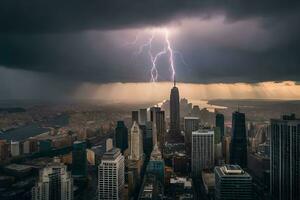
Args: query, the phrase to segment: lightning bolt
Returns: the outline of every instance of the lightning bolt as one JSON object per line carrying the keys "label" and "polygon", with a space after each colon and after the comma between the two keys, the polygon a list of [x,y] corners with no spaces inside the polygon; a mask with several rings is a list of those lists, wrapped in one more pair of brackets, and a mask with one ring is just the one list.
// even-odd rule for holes
{"label": "lightning bolt", "polygon": [[[158,31],[152,31],[150,36],[148,40],[140,45],[137,52],[135,52],[135,55],[139,55],[146,50],[150,60],[151,65],[150,68],[151,77],[150,80],[152,82],[157,82],[159,76],[157,63],[160,57],[164,56],[168,56],[169,64],[170,64],[171,78],[172,81],[175,81],[175,77],[176,73],[174,58],[178,55],[179,55],[178,59],[179,58],[183,64],[187,66],[187,65],[182,54],[178,51],[173,49],[172,46],[171,41],[169,37],[169,32],[167,28],[165,28],[160,31],[159,32],[163,34],[164,42],[164,46],[159,52],[153,53],[152,45]],[[138,36],[140,35],[137,35],[134,41],[128,44],[133,45],[137,44]]]}
{"label": "lightning bolt", "polygon": [[174,55],[173,50],[171,46],[171,44],[169,38],[169,33],[167,29],[165,29],[165,40],[167,44],[167,48],[169,53],[169,59],[171,70],[172,75],[171,78],[172,81],[175,81],[175,75],[176,75],[174,63]]}

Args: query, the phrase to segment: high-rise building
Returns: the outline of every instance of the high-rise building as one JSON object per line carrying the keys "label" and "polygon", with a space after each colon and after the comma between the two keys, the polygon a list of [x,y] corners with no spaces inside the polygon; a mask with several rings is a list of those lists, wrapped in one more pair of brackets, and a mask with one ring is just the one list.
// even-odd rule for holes
{"label": "high-rise building", "polygon": [[33,153],[38,151],[38,141],[35,139],[31,138],[23,142],[23,153],[26,154]]}
{"label": "high-rise building", "polygon": [[295,114],[290,116],[284,116],[280,119],[271,119],[271,124],[271,177],[270,175],[271,181],[270,183],[272,199],[277,200],[286,200],[284,199],[294,200],[299,199],[300,195],[300,119],[296,119]]}
{"label": "high-rise building", "polygon": [[163,148],[163,146],[165,143],[165,135],[166,129],[165,125],[166,127],[165,118],[165,112],[163,111],[160,111],[156,112],[156,133],[158,146],[162,152]]}
{"label": "high-rise building", "polygon": [[128,138],[129,140],[129,159],[132,160],[142,160],[143,158],[143,141],[142,132],[140,128],[139,127],[138,123],[135,120],[132,126],[131,131]]}
{"label": "high-rise building", "polygon": [[179,91],[174,81],[174,86],[171,90],[170,99],[170,137],[171,137],[175,139],[180,137],[180,110],[179,95]]}
{"label": "high-rise building", "polygon": [[72,200],[73,198],[73,181],[70,172],[67,171],[67,166],[60,162],[59,159],[55,158],[54,157],[54,161],[40,171],[38,180],[35,185],[32,189],[32,200]]}
{"label": "high-rise building", "polygon": [[132,111],[132,124],[133,124],[135,120],[138,124],[139,120],[139,112],[137,111]]}
{"label": "high-rise building", "polygon": [[5,140],[0,140],[0,161],[2,161],[6,160],[9,156],[9,143]]}
{"label": "high-rise building", "polygon": [[124,158],[121,153],[119,149],[115,148],[114,148],[104,154],[102,158],[101,162],[98,168],[98,200],[119,200],[123,199],[124,179],[125,181],[124,172]]}
{"label": "high-rise building", "polygon": [[200,176],[203,169],[212,169],[214,165],[214,131],[212,130],[202,129],[204,130],[200,130],[192,132],[192,157],[191,161],[192,167],[192,173],[194,177],[198,177]]}
{"label": "high-rise building", "polygon": [[73,176],[78,178],[82,177],[83,178],[87,176],[87,154],[86,150],[87,146],[85,141],[76,141],[73,143],[72,156],[72,174]]}
{"label": "high-rise building", "polygon": [[215,126],[219,128],[220,129],[221,139],[222,140],[224,136],[225,132],[224,123],[224,115],[220,113],[217,113],[216,115]]}
{"label": "high-rise building", "polygon": [[251,200],[253,199],[252,188],[252,177],[239,166],[237,165],[227,165],[219,167],[215,167],[215,199],[218,200]]}
{"label": "high-rise building", "polygon": [[192,132],[198,130],[199,128],[199,118],[197,117],[185,117],[184,120],[184,126],[185,138],[185,142],[186,152],[188,156],[191,156],[191,148]]}
{"label": "high-rise building", "polygon": [[147,166],[146,174],[152,174],[156,176],[157,178],[157,179],[161,181],[161,183],[164,183],[164,166],[165,168],[163,157],[162,159],[162,155],[157,145],[155,145],[151,154],[150,160]]}
{"label": "high-rise building", "polygon": [[155,175],[151,174],[146,174],[145,176],[137,199],[140,200],[148,200],[152,199],[159,200],[164,199],[164,189],[163,185],[158,179]]}
{"label": "high-rise building", "polygon": [[160,107],[151,107],[150,110],[150,121],[155,122],[156,121],[155,117],[156,119],[156,113],[162,110],[161,109]]}
{"label": "high-rise building", "polygon": [[142,125],[146,125],[147,117],[147,109],[140,109],[139,112],[139,124]]}
{"label": "high-rise building", "polygon": [[152,151],[153,147],[153,122],[149,121],[147,121],[146,124],[146,132],[143,136],[143,146],[144,152],[148,160],[150,157],[150,155]]}
{"label": "high-rise building", "polygon": [[108,151],[112,149],[113,147],[113,142],[112,138],[108,138],[107,140],[106,138],[106,151]]}
{"label": "high-rise building", "polygon": [[15,157],[13,156],[19,156],[20,154],[20,143],[17,141],[11,141],[11,156]]}
{"label": "high-rise building", "polygon": [[125,125],[124,121],[118,121],[117,123],[117,127],[115,129],[115,146],[120,149],[122,153],[128,148],[128,130],[126,126]]}
{"label": "high-rise building", "polygon": [[232,114],[232,134],[230,146],[230,163],[232,164],[236,164],[242,167],[242,168],[246,168],[247,166],[247,138],[246,133],[245,118],[245,114],[237,111]]}

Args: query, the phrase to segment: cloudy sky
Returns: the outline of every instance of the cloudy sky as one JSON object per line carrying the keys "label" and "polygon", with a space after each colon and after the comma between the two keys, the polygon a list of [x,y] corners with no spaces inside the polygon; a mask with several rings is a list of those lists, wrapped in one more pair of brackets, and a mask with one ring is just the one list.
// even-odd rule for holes
{"label": "cloudy sky", "polygon": [[[96,97],[105,92],[104,87],[128,91],[134,82],[136,87],[144,87],[144,83],[151,79],[151,60],[149,56],[149,46],[141,47],[154,35],[151,51],[154,55],[165,48],[165,36],[162,30],[168,30],[170,43],[174,51],[174,63],[177,81],[184,83],[191,83],[200,89],[206,86],[206,90],[212,86],[225,86],[221,91],[231,88],[234,94],[242,88],[233,87],[242,84],[255,88],[260,87],[247,96],[243,93],[232,96],[224,94],[223,98],[244,98],[252,97],[279,98],[283,96],[287,98],[299,98],[297,91],[300,74],[300,1],[266,0],[254,0],[250,1],[238,0],[107,0],[72,1],[64,0],[32,0],[28,1],[14,0],[0,0],[0,99],[19,98],[41,98]],[[172,79],[168,52],[157,60],[158,81],[165,82]],[[273,84],[267,87],[273,90],[277,86],[295,87],[284,90],[290,93],[283,95],[267,95],[271,92],[262,84]],[[211,95],[198,98],[215,98],[215,93]],[[257,90],[261,90],[265,95],[258,94]],[[165,83],[160,83],[162,89]],[[291,81],[286,84],[282,81]],[[97,96],[92,94],[97,91]]]}

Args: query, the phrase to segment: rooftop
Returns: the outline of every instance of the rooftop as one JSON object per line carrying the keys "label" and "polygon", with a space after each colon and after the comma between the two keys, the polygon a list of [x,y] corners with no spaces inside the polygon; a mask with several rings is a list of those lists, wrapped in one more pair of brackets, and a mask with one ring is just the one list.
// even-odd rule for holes
{"label": "rooftop", "polygon": [[214,130],[210,129],[200,129],[196,131],[194,131],[193,130],[192,135],[213,135],[214,134]]}
{"label": "rooftop", "polygon": [[110,160],[114,159],[120,155],[121,153],[119,149],[117,148],[112,148],[112,149],[104,153],[104,156],[103,154],[102,160]]}
{"label": "rooftop", "polygon": [[225,165],[221,167],[217,167],[215,168],[217,172],[218,173],[220,174],[218,175],[225,176],[237,176],[241,177],[242,176],[249,177],[250,175],[246,172],[238,165]]}
{"label": "rooftop", "polygon": [[190,119],[199,120],[199,117],[184,117],[184,119]]}
{"label": "rooftop", "polygon": [[209,188],[210,187],[214,187],[215,185],[215,174],[212,172],[202,172],[202,179],[205,186],[205,187]]}
{"label": "rooftop", "polygon": [[32,167],[28,165],[15,164],[11,164],[7,166],[4,168],[11,170],[20,171],[24,171],[31,170]]}

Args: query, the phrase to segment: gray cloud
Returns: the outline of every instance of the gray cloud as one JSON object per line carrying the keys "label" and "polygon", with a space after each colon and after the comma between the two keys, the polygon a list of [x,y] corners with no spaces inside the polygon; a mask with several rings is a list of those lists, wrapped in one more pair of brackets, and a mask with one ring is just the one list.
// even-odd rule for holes
{"label": "gray cloud", "polygon": [[[259,1],[227,0],[216,1],[212,0],[184,0],[112,0],[108,1],[100,0],[82,1],[78,0],[68,1],[54,0],[50,1],[30,0],[32,1],[2,0],[0,4],[0,65],[10,68],[47,73],[62,80],[69,80],[73,82],[96,82],[100,83],[115,82],[140,82],[149,80],[149,62],[145,55],[137,56],[132,55],[133,47],[124,47],[120,42],[132,39],[132,35],[125,35],[123,29],[162,25],[174,22],[196,18],[200,18],[209,23],[217,16],[225,16],[224,26],[219,29],[213,30],[206,35],[201,35],[201,30],[196,30],[182,25],[185,35],[181,35],[175,43],[175,47],[182,52],[188,62],[188,66],[184,66],[177,58],[177,79],[184,82],[199,82],[203,83],[220,82],[250,82],[292,80],[299,81],[300,74],[299,63],[300,41],[298,37],[300,32],[299,1],[284,2],[280,0]],[[169,70],[165,57],[160,62],[160,80],[169,80]],[[253,31],[253,27],[248,23],[249,19],[255,23],[258,29]],[[190,37],[191,31],[195,31],[196,38]],[[244,36],[249,32],[249,37]],[[196,22],[194,26],[199,26]],[[242,25],[233,25],[238,23]]]}

